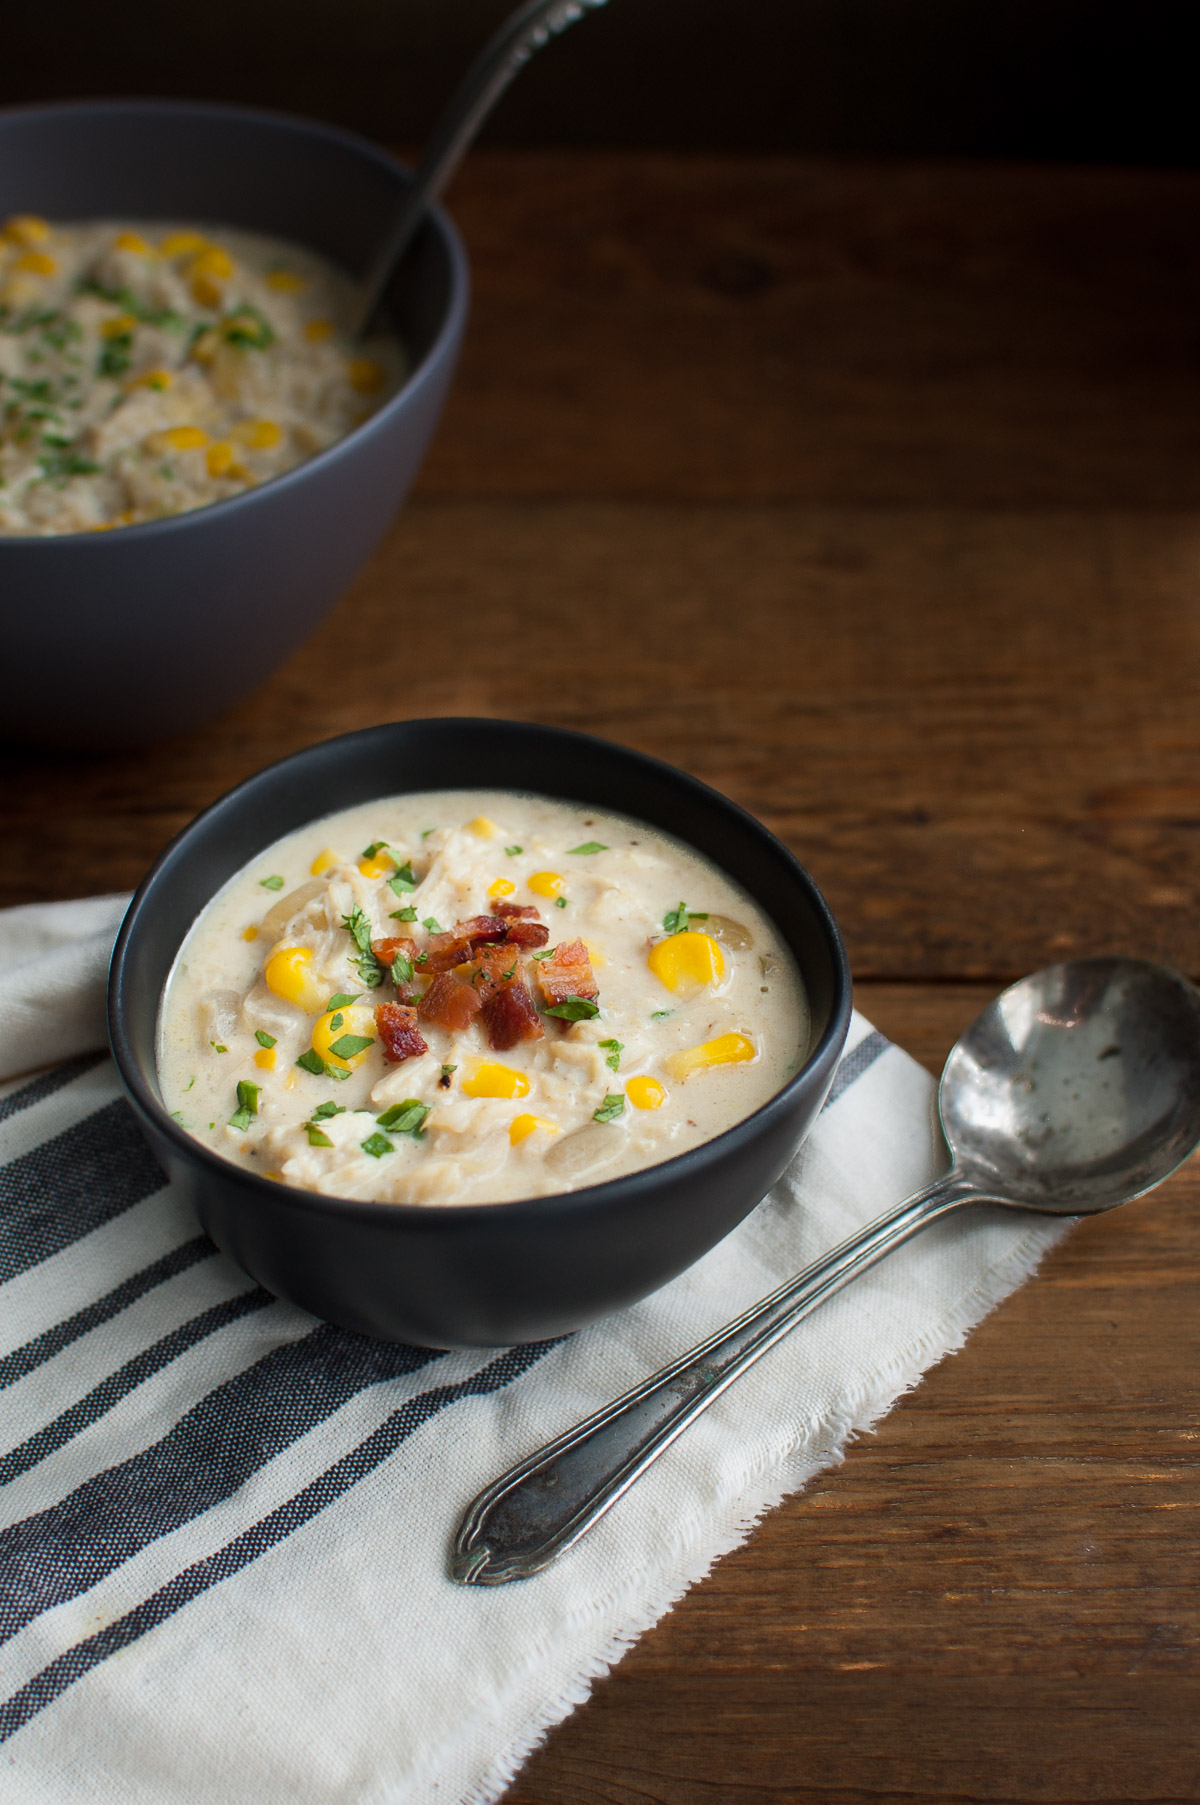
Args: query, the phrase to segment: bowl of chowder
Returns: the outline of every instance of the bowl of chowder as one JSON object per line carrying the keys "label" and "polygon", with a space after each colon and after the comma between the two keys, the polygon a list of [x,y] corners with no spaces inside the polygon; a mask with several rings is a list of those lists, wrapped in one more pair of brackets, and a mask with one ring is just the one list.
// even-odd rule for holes
{"label": "bowl of chowder", "polygon": [[764,1195],[795,1151],[829,1088],[849,1021],[849,978],[839,932],[811,879],[777,840],[731,803],[684,774],[627,749],[564,731],[503,721],[400,722],[324,743],[262,772],[201,815],[167,851],[138,891],[117,943],[110,984],[110,1025],[117,1064],[145,1133],[215,1240],[267,1288],[351,1329],[437,1347],[511,1344],[569,1331],[655,1289],[719,1241]]}
{"label": "bowl of chowder", "polygon": [[341,131],[282,116],[185,103],[83,103],[0,112],[0,592],[6,600],[7,650],[15,671],[5,737],[72,746],[128,745],[192,727],[252,688],[318,624],[374,549],[417,472],[445,400],[465,322],[468,288],[465,253],[446,217],[434,209],[392,287],[377,329],[362,343],[352,335],[357,288],[406,190],[409,174],[384,152]]}

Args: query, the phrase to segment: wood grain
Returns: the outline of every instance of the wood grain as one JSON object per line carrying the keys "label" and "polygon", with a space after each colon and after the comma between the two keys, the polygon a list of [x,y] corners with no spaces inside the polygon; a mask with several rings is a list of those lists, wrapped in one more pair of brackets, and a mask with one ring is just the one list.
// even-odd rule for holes
{"label": "wood grain", "polygon": [[[454,200],[476,258],[476,309],[461,378],[419,493],[341,607],[255,696],[206,729],[145,752],[94,757],[0,751],[4,902],[125,888],[197,809],[264,762],[324,736],[393,716],[482,713],[578,725],[670,758],[734,796],[780,832],[812,868],[845,928],[864,1010],[933,1069],[996,985],[1065,954],[1119,950],[1161,958],[1200,976],[1200,631],[1200,363],[1195,356],[1196,176],[506,153],[473,161]],[[1198,1617],[1200,1172],[1188,1169],[1150,1200],[1077,1228],[1041,1270],[832,1473],[780,1509],[640,1644],[531,1761],[508,1805],[626,1805],[839,1800],[839,1805],[1176,1801],[1200,1799],[1200,1621]]]}

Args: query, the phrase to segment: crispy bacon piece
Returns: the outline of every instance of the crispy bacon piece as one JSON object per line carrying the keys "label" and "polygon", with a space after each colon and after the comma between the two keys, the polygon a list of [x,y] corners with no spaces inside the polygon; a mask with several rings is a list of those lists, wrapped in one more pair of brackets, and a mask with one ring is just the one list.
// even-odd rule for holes
{"label": "crispy bacon piece", "polygon": [[587,950],[582,940],[577,939],[559,944],[551,958],[537,963],[537,977],[545,1001],[552,1006],[562,1003],[571,997],[597,998],[598,986],[591,967]]}
{"label": "crispy bacon piece", "polygon": [[376,1006],[375,1017],[377,1032],[386,1059],[395,1064],[428,1051],[427,1043],[417,1027],[417,1013],[415,1009],[397,1003],[385,1002]]}
{"label": "crispy bacon piece", "polygon": [[412,937],[391,937],[371,941],[372,952],[384,967],[390,968],[399,952],[412,961],[415,957],[417,948]]}
{"label": "crispy bacon piece", "polygon": [[459,922],[452,930],[432,936],[426,949],[428,956],[420,968],[426,974],[437,974],[449,971],[468,960],[477,945],[504,941],[507,930],[507,922],[496,916],[478,916]]}
{"label": "crispy bacon piece", "polygon": [[478,948],[469,969],[469,980],[484,1002],[498,989],[522,980],[520,950],[506,945],[487,945]]}
{"label": "crispy bacon piece", "polygon": [[434,1025],[456,1032],[467,1029],[482,1006],[482,1000],[473,986],[450,973],[442,973],[435,978],[418,1005],[417,1012],[422,1019]]}
{"label": "crispy bacon piece", "polygon": [[482,1019],[486,1027],[491,1048],[498,1051],[507,1051],[521,1042],[542,1038],[544,1031],[531,993],[521,977],[494,990],[483,1005]]}
{"label": "crispy bacon piece", "polygon": [[509,922],[505,945],[528,949],[541,947],[547,944],[549,937],[549,928],[541,922],[521,921]]}
{"label": "crispy bacon piece", "polygon": [[497,916],[507,918],[511,920],[521,920],[540,921],[540,912],[536,906],[519,904],[504,900],[496,902],[493,913]]}

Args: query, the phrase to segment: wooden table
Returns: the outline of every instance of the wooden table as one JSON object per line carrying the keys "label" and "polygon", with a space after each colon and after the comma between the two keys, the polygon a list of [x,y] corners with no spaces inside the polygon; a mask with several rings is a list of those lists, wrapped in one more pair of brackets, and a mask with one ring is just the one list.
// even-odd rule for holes
{"label": "wooden table", "polygon": [[[1065,953],[1148,954],[1200,975],[1200,178],[1187,174],[494,153],[471,161],[453,199],[476,265],[476,310],[457,390],[418,493],[371,566],[320,632],[261,691],[225,718],[148,756],[2,755],[6,902],[131,886],[169,835],[234,780],[305,742],[392,716],[468,712],[568,723],[629,742],[692,770],[759,814],[810,866],[844,925],[864,1011],[932,1069],[994,988]],[[1079,1226],[1048,1264],[836,1470],[776,1512],[623,1661],[526,1767],[510,1805],[723,1801],[1179,1801],[1200,1798],[1197,1511],[1200,1500],[1200,1173],[1191,1171],[1120,1215]]]}

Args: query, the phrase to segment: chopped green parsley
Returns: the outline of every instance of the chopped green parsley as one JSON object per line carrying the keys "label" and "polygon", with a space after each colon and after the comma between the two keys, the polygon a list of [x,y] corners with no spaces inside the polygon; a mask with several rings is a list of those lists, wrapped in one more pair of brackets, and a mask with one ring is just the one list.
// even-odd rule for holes
{"label": "chopped green parsley", "polygon": [[595,854],[610,849],[605,845],[594,840],[585,842],[574,848],[568,850],[570,856]]}
{"label": "chopped green parsley", "polygon": [[279,875],[271,875],[260,881],[260,886],[272,891],[278,891],[283,888],[284,878]]}
{"label": "chopped green parsley", "polygon": [[625,1106],[625,1099],[623,1094],[618,1093],[606,1095],[602,1106],[593,1113],[593,1120],[603,1123],[611,1122],[623,1114]]}
{"label": "chopped green parsley", "polygon": [[429,1106],[415,1099],[409,1099],[392,1106],[376,1118],[378,1125],[392,1134],[409,1134],[421,1139],[423,1125],[430,1112]]}
{"label": "chopped green parsley", "polygon": [[600,1049],[606,1053],[606,1065],[615,1072],[619,1069],[620,1054],[624,1049],[623,1044],[613,1037],[597,1043]]}
{"label": "chopped green parsley", "polygon": [[578,996],[571,996],[559,1004],[547,1008],[546,1014],[573,1022],[589,1019],[599,1014],[599,1004],[594,1000]]}
{"label": "chopped green parsley", "polygon": [[276,1043],[276,1038],[265,1031],[260,1029],[255,1031],[255,1039],[262,1048],[267,1049],[271,1049],[275,1047]]}
{"label": "chopped green parsley", "polygon": [[340,1059],[348,1061],[375,1044],[374,1038],[352,1034],[345,1034],[330,1044],[330,1052]]}
{"label": "chopped green parsley", "polygon": [[242,1131],[248,1130],[252,1116],[257,1115],[260,1086],[249,1081],[241,1080],[237,1084],[237,1094],[238,1108],[230,1119],[228,1125]]}
{"label": "chopped green parsley", "polygon": [[686,931],[691,921],[706,921],[709,913],[690,911],[685,903],[681,901],[676,910],[668,912],[663,921],[664,931],[671,936]]}
{"label": "chopped green parsley", "polygon": [[372,1157],[379,1158],[395,1150],[392,1143],[384,1133],[374,1132],[365,1140],[361,1144],[362,1149]]}

